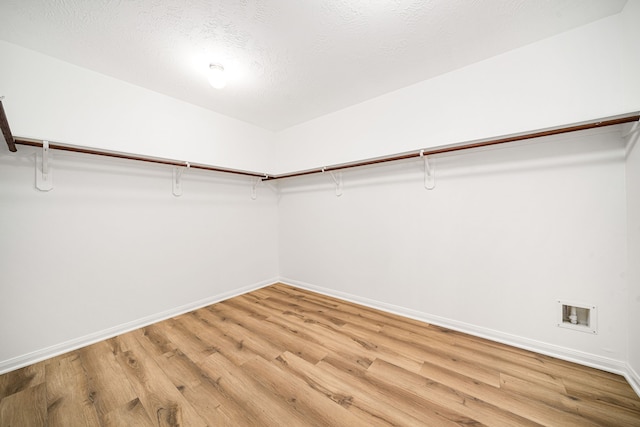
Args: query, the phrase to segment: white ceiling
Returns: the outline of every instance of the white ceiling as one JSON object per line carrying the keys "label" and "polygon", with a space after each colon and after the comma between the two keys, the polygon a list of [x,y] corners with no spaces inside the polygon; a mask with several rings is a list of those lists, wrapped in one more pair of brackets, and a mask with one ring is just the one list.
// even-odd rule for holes
{"label": "white ceiling", "polygon": [[[619,12],[627,0],[174,0],[0,0],[0,38],[92,70],[273,130],[279,130],[490,57]],[[210,62],[222,63],[230,76],[225,90],[216,90],[207,85],[206,74]]]}

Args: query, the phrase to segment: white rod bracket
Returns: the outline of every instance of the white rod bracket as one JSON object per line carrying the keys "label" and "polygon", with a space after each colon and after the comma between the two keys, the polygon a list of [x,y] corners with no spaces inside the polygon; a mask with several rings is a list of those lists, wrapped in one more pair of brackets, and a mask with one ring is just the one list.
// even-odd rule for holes
{"label": "white rod bracket", "polygon": [[263,177],[258,177],[253,180],[251,190],[251,198],[252,200],[256,200],[257,198],[257,185],[261,182],[262,182]]}
{"label": "white rod bracket", "polygon": [[[185,170],[184,168],[180,167],[174,167],[173,171],[172,190],[173,195],[177,197],[181,196],[183,194],[182,187],[182,176]],[[190,162],[185,162],[186,169],[190,169]]]}
{"label": "white rod bracket", "polygon": [[40,157],[36,152],[36,188],[41,191],[50,191],[53,187],[52,171],[49,164],[51,155],[48,141],[43,141],[42,150],[42,154]]}
{"label": "white rod bracket", "polygon": [[422,158],[424,165],[424,185],[427,190],[431,190],[435,188],[435,174],[434,170],[430,164],[428,158],[424,153],[424,150],[420,150],[420,157]]}
{"label": "white rod bracket", "polygon": [[338,171],[335,175],[333,172],[329,172],[336,186],[335,191],[336,196],[339,197],[343,194],[343,184],[342,173]]}

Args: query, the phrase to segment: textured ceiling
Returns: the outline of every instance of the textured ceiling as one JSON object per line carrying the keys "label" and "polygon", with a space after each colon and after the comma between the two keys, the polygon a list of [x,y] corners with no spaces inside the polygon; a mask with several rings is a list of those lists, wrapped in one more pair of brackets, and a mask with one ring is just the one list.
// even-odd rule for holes
{"label": "textured ceiling", "polygon": [[[39,0],[0,0],[0,38],[89,69],[273,130],[279,130],[340,109],[619,12],[627,0],[243,0]],[[222,63],[230,76],[225,90],[215,90],[208,85],[206,74],[210,62]]]}

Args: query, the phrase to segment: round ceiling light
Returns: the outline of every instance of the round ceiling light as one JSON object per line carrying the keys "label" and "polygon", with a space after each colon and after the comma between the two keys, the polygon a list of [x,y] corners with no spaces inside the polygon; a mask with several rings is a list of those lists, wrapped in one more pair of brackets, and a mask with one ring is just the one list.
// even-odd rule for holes
{"label": "round ceiling light", "polygon": [[210,64],[209,69],[210,67],[208,79],[211,86],[217,89],[223,89],[226,85],[226,78],[223,65],[218,64]]}

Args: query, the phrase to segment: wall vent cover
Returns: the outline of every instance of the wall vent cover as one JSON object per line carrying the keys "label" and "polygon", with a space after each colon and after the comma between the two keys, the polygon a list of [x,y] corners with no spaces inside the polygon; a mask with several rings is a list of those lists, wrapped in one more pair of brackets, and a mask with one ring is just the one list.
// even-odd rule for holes
{"label": "wall vent cover", "polygon": [[597,309],[596,305],[578,303],[558,300],[559,309],[558,326],[559,327],[565,328],[590,333],[597,334]]}

